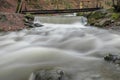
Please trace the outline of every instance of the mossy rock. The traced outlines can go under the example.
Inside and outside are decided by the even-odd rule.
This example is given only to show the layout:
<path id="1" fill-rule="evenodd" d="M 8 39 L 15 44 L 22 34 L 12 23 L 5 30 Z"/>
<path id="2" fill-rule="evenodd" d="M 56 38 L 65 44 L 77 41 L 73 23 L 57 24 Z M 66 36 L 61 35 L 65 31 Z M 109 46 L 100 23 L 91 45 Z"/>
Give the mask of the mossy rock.
<path id="1" fill-rule="evenodd" d="M 25 16 L 25 18 L 27 18 L 29 20 L 34 20 L 34 15 L 33 15 L 29 13 L 28 12 Z"/>
<path id="2" fill-rule="evenodd" d="M 89 19 L 88 18 L 88 22 L 90 25 L 94 25 L 96 22 L 97 21 L 93 18 Z"/>
<path id="3" fill-rule="evenodd" d="M 88 18 L 100 19 L 105 17 L 106 13 L 104 13 L 100 11 L 95 11 L 97 12 L 93 12 L 90 16 L 89 14 Z"/>
<path id="4" fill-rule="evenodd" d="M 109 13 L 113 13 L 114 12 L 114 8 L 109 8 L 111 9 L 107 9 L 107 10 Z"/>
<path id="5" fill-rule="evenodd" d="M 84 13 L 80 12 L 82 13 L 77 13 L 77 16 L 84 16 Z"/>

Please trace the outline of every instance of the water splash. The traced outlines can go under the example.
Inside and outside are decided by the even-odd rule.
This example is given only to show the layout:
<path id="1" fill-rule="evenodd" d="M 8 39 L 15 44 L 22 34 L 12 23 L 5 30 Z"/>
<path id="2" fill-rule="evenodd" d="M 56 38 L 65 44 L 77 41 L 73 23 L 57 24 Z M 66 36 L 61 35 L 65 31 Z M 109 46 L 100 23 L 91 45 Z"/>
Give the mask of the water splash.
<path id="1" fill-rule="evenodd" d="M 57 24 L 71 24 L 76 23 L 87 24 L 87 19 L 86 18 L 81 16 L 81 17 L 74 16 L 68 17 L 70 16 L 52 16 L 48 17 L 44 16 L 45 17 L 40 17 L 36 16 L 34 20 L 34 23 L 44 23 Z"/>

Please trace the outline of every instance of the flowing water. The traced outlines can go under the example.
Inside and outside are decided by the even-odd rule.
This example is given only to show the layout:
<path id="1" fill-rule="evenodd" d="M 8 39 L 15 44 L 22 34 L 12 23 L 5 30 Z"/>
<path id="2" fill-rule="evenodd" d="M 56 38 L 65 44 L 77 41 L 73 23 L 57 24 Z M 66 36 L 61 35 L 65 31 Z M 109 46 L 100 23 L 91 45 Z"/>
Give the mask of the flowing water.
<path id="1" fill-rule="evenodd" d="M 28 80 L 32 72 L 45 68 L 51 67 L 52 68 L 58 68 L 64 71 L 65 71 L 65 73 L 70 75 L 70 79 L 68 80 L 120 80 L 120 71 L 119 67 L 104 61 L 103 57 L 109 53 L 120 55 L 120 35 L 111 33 L 109 31 L 96 28 L 88 26 L 84 26 L 83 24 L 86 24 L 86 19 L 82 17 L 72 17 L 66 16 L 62 17 L 36 17 L 35 22 L 39 22 L 43 24 L 44 26 L 42 27 L 29 29 L 25 29 L 21 31 L 12 32 L 8 32 L 4 33 L 4 32 L 0 33 L 0 80 Z"/>

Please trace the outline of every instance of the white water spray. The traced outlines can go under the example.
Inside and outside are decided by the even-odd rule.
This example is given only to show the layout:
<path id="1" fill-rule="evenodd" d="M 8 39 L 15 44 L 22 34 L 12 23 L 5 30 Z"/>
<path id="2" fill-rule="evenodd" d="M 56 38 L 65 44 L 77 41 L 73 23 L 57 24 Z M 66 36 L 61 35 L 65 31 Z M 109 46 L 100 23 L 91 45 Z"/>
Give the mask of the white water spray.
<path id="1" fill-rule="evenodd" d="M 120 75 L 120 71 L 117 71 L 115 66 L 108 64 L 104 62 L 103 57 L 104 56 L 109 53 L 119 54 L 120 52 L 120 35 L 110 33 L 108 31 L 90 27 L 87 27 L 81 24 L 81 19 L 80 17 L 64 17 L 60 16 L 62 17 L 40 17 L 35 20 L 35 21 L 39 23 L 39 22 L 43 24 L 44 26 L 39 28 L 35 28 L 28 30 L 24 30 L 16 32 L 0 33 L 0 43 L 1 41 L 0 48 L 1 52 L 0 53 L 0 80 L 28 80 L 32 72 L 33 72 L 46 68 L 57 68 L 61 69 L 71 76 L 71 80 L 119 80 L 120 78 L 119 73 Z M 84 23 L 85 19 L 82 23 Z"/>

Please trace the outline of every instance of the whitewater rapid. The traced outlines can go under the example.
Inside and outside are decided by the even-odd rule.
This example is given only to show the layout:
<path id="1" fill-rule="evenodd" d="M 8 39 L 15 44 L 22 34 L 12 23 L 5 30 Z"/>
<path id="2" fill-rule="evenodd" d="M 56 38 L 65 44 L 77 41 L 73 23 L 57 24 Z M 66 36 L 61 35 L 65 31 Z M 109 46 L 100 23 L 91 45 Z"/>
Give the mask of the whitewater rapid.
<path id="1" fill-rule="evenodd" d="M 76 21 L 75 20 L 75 16 L 67 19 L 63 17 L 61 18 L 62 17 L 57 18 L 58 21 L 56 22 L 56 17 L 54 21 L 54 19 L 49 20 L 50 18 L 45 17 L 41 17 L 42 21 L 40 20 L 44 26 L 42 27 L 29 29 L 25 29 L 21 31 L 11 32 L 1 32 L 0 35 L 0 80 L 28 80 L 32 72 L 47 68 L 58 68 L 64 71 L 71 76 L 70 80 L 120 80 L 120 71 L 119 67 L 115 66 L 114 64 L 110 64 L 104 61 L 103 58 L 106 55 L 110 53 L 120 55 L 120 35 L 118 34 L 114 34 L 106 30 L 104 30 L 96 28 L 89 26 L 85 26 L 79 22 L 79 18 L 81 21 L 81 18 L 76 17 L 77 19 Z M 70 18 L 72 20 L 72 18 L 74 18 L 74 20 L 69 22 Z M 57 23 L 61 21 L 61 24 Z M 75 22 L 71 24 L 71 22 L 72 22 L 75 21 Z M 39 19 L 40 18 L 38 18 L 37 23 Z M 64 23 L 62 23 L 63 19 Z M 67 24 L 65 24 L 65 20 Z M 82 22 L 84 22 L 83 19 Z M 50 21 L 53 20 L 52 22 Z"/>

